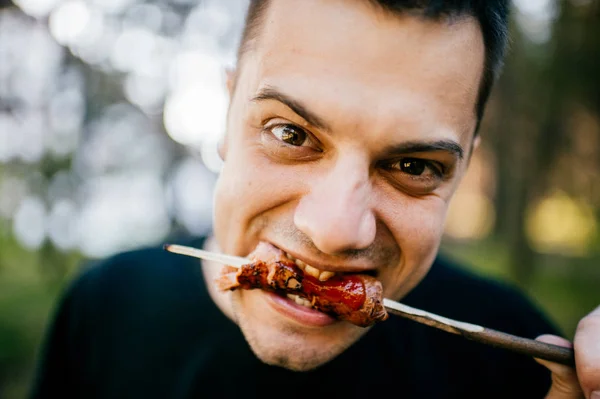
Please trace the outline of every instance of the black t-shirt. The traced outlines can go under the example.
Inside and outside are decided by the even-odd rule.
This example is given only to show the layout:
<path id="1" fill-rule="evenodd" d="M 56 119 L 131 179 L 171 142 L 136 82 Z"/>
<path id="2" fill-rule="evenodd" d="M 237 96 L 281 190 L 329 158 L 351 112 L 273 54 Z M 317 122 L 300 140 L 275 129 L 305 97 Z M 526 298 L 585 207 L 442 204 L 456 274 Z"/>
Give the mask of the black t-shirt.
<path id="1" fill-rule="evenodd" d="M 378 398 L 391 396 L 401 398 L 543 398 L 550 386 L 550 373 L 530 357 L 485 345 L 393 315 L 387 321 L 377 324 L 360 340 L 337 358 L 311 372 L 294 372 L 264 364 L 254 356 L 237 326 L 222 314 L 209 297 L 197 260 L 169 253 L 158 247 L 123 253 L 88 267 L 71 285 L 61 300 L 44 344 L 38 372 L 29 398 L 128 398 L 284 398 Z M 402 302 L 437 314 L 530 338 L 546 333 L 557 334 L 557 330 L 526 297 L 510 286 L 473 275 L 439 256 L 426 278 Z M 202 246 L 200 240 L 186 244 Z"/>

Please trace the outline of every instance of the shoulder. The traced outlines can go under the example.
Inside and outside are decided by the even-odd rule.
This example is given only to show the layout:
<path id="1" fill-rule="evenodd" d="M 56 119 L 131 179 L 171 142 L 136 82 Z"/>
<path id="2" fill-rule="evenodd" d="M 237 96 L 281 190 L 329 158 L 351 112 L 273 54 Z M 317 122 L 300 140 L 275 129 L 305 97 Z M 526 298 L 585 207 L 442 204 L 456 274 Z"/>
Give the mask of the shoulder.
<path id="1" fill-rule="evenodd" d="M 192 306 L 196 306 L 207 298 L 199 262 L 195 259 L 169 253 L 160 245 L 118 253 L 105 259 L 88 262 L 82 268 L 78 276 L 74 278 L 65 294 L 66 299 L 78 309 L 94 315 L 93 320 L 100 322 L 112 321 L 116 318 L 129 319 L 138 319 L 144 317 L 156 317 L 159 313 L 163 318 L 170 314 L 166 309 L 170 308 L 183 310 Z"/>
<path id="2" fill-rule="evenodd" d="M 543 397 L 550 386 L 550 372 L 529 357 L 475 342 L 456 335 L 416 323 L 406 322 L 397 318 L 393 331 L 403 330 L 410 344 L 408 351 L 417 359 L 415 363 L 420 371 L 415 378 L 428 373 L 436 375 L 438 379 L 452 381 L 447 388 L 456 393 L 455 397 Z M 544 333 L 559 334 L 556 327 L 536 303 L 522 290 L 506 282 L 479 275 L 447 259 L 441 257 L 436 260 L 425 280 L 401 301 L 414 307 L 456 320 L 476 324 L 511 334 L 532 339 Z M 489 387 L 495 387 L 492 392 Z"/>
<path id="3" fill-rule="evenodd" d="M 199 269 L 199 262 L 192 258 L 170 253 L 164 250 L 162 244 L 150 247 L 144 247 L 133 250 L 121 252 L 104 259 L 91 261 L 83 266 L 78 279 L 78 284 L 100 286 L 107 284 L 121 284 L 124 288 L 136 290 L 142 288 L 147 284 L 151 285 L 160 282 L 161 284 L 187 277 L 193 269 Z M 125 286 L 128 282 L 132 285 Z M 120 288 L 114 286 L 111 288 Z"/>
<path id="4" fill-rule="evenodd" d="M 152 386 L 160 391 L 177 378 L 176 374 L 200 345 L 209 345 L 215 340 L 208 336 L 228 322 L 208 296 L 198 261 L 194 259 L 169 253 L 158 246 L 123 252 L 107 258 L 87 264 L 62 294 L 52 321 L 47 330 L 36 378 L 34 397 L 55 397 L 54 393 L 78 392 L 71 397 L 90 397 L 79 392 L 86 391 L 102 396 L 101 392 L 110 392 L 118 387 L 119 391 Z M 158 375 L 165 377 L 147 384 L 148 375 Z M 187 245 L 200 246 L 189 241 Z"/>
<path id="5" fill-rule="evenodd" d="M 493 328 L 519 335 L 532 338 L 544 333 L 551 333 L 558 334 L 557 328 L 549 317 L 542 309 L 525 291 L 506 281 L 494 279 L 474 272 L 442 255 L 437 258 L 428 274 L 421 284 L 406 298 L 407 303 L 444 316 Z"/>

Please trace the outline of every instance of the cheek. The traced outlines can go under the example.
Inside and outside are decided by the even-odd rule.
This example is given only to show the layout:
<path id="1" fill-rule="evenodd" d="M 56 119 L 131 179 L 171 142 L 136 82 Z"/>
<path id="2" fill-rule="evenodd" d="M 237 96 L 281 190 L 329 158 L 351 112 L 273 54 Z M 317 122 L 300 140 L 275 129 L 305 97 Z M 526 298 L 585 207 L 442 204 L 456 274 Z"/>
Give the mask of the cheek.
<path id="1" fill-rule="evenodd" d="M 389 270 L 386 279 L 386 294 L 397 296 L 406 294 L 412 288 L 418 284 L 428 270 L 437 253 L 443 232 L 447 205 L 447 201 L 440 197 L 434 196 L 423 198 L 415 198 L 397 193 L 393 194 L 388 193 L 385 200 L 379 202 L 385 205 L 380 209 L 380 217 L 392 234 L 400 252 L 400 261 L 398 266 Z"/>
<path id="2" fill-rule="evenodd" d="M 244 255 L 239 251 L 243 251 L 240 233 L 248 228 L 243 217 L 252 209 L 251 200 L 257 197 L 257 193 L 260 193 L 260 174 L 250 172 L 256 169 L 251 163 L 252 159 L 247 158 L 246 154 L 240 151 L 230 140 L 228 146 L 226 160 L 221 171 L 215 188 L 214 201 L 214 233 L 221 248 L 227 252 Z"/>
<path id="3" fill-rule="evenodd" d="M 447 199 L 439 196 L 431 195 L 419 198 L 409 196 L 387 188 L 379 197 L 379 216 L 391 232 L 400 249 L 404 256 L 426 252 L 430 252 L 432 248 L 436 248 L 442 236 L 448 204 Z"/>
<path id="4" fill-rule="evenodd" d="M 408 246 L 416 253 L 420 253 L 429 252 L 436 249 L 443 233 L 443 228 L 445 221 L 447 207 L 447 203 L 438 197 L 433 197 L 426 199 L 417 201 L 405 217 L 405 221 L 403 228 L 407 242 L 413 245 Z"/>
<path id="5" fill-rule="evenodd" d="M 286 165 L 280 165 L 273 162 L 262 152 L 260 146 L 255 143 L 234 143 L 230 142 L 226 161 L 219 177 L 215 190 L 214 220 L 215 234 L 222 249 L 234 253 L 243 254 L 254 247 L 264 225 L 263 221 L 268 214 L 299 198 L 305 179 L 299 176 L 299 170 Z"/>

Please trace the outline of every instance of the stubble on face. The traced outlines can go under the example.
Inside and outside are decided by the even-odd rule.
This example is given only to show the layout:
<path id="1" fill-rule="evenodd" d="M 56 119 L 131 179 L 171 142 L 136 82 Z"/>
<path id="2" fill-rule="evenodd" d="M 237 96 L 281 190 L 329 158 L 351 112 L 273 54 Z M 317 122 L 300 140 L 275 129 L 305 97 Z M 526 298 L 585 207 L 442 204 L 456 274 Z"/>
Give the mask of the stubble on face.
<path id="1" fill-rule="evenodd" d="M 454 23 L 387 14 L 363 1 L 331 0 L 277 0 L 268 8 L 256 47 L 244 56 L 230 108 L 224 153 L 225 163 L 215 192 L 215 235 L 222 251 L 245 257 L 262 240 L 340 271 L 374 270 L 384 287 L 385 295 L 397 300 L 411 290 L 425 276 L 439 248 L 447 206 L 467 164 L 452 151 L 432 149 L 403 154 L 446 167 L 443 178 L 432 173 L 429 180 L 385 170 L 380 165 L 387 160 L 389 148 L 419 148 L 420 144 L 449 142 L 468 150 L 476 120 L 474 110 L 483 63 L 483 46 L 480 30 L 473 18 Z M 304 325 L 279 314 L 269 306 L 266 294 L 259 290 L 233 292 L 222 307 L 233 314 L 255 354 L 266 363 L 297 370 L 312 369 L 336 357 L 369 330 L 343 322 L 317 328 Z M 324 120 L 328 128 L 317 128 L 280 101 L 253 101 L 263 88 L 274 88 L 299 100 Z M 278 142 L 268 125 L 275 122 L 292 124 L 310 132 L 320 146 L 316 153 L 305 147 L 294 147 Z M 217 272 L 203 268 L 208 281 L 215 279 Z M 361 230 L 365 219 L 371 225 Z"/>

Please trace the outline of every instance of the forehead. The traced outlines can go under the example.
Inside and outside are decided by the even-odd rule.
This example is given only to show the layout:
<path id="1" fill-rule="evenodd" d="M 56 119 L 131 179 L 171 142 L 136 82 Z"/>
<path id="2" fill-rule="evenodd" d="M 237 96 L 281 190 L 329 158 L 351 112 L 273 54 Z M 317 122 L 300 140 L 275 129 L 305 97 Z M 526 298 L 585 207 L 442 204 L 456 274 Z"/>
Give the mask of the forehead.
<path id="1" fill-rule="evenodd" d="M 401 123 L 410 131 L 418 131 L 422 138 L 423 132 L 464 136 L 472 131 L 475 123 L 475 105 L 483 69 L 484 47 L 481 33 L 476 20 L 470 16 L 452 21 L 425 19 L 414 14 L 397 15 L 376 7 L 366 0 L 272 0 L 263 18 L 257 41 L 248 58 L 252 71 L 250 91 L 257 91 L 266 86 L 275 87 L 326 112 L 327 116 L 335 122 L 362 128 L 367 124 L 375 131 L 374 120 L 384 132 Z"/>

